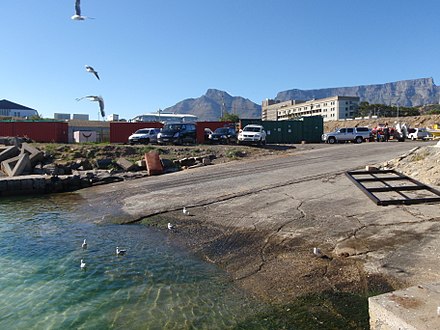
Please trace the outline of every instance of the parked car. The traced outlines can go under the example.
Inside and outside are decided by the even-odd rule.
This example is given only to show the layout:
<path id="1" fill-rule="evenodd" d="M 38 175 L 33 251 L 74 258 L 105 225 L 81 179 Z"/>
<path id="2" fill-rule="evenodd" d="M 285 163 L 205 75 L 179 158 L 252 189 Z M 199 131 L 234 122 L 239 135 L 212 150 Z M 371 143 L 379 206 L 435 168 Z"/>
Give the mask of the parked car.
<path id="1" fill-rule="evenodd" d="M 354 127 L 350 128 L 341 128 L 334 132 L 322 134 L 322 140 L 327 143 L 333 144 L 339 142 L 347 142 L 349 141 L 357 143 L 362 143 L 363 141 L 370 140 L 371 136 L 371 130 L 367 127 Z"/>
<path id="2" fill-rule="evenodd" d="M 250 124 L 251 125 L 246 125 L 243 129 L 239 131 L 239 133 L 237 137 L 237 143 L 240 144 L 252 144 L 265 145 L 266 143 L 266 133 L 264 127 L 260 125 Z"/>
<path id="3" fill-rule="evenodd" d="M 129 136 L 128 141 L 131 145 L 139 143 L 140 144 L 156 143 L 157 141 L 157 136 L 161 129 L 157 128 L 143 128 L 136 131 L 136 132 Z"/>
<path id="4" fill-rule="evenodd" d="M 215 129 L 215 131 L 209 135 L 209 142 L 212 143 L 224 143 L 222 144 L 236 143 L 237 141 L 237 133 L 234 127 L 222 127 Z"/>
<path id="5" fill-rule="evenodd" d="M 166 123 L 158 135 L 157 140 L 159 144 L 165 144 L 169 143 L 176 144 L 182 144 L 187 143 L 196 144 L 196 128 L 195 124 L 191 123 Z"/>
<path id="6" fill-rule="evenodd" d="M 412 140 L 415 140 L 420 139 L 425 140 L 431 136 L 431 135 L 427 129 L 425 128 L 412 128 L 408 129 L 408 135 L 407 137 Z"/>

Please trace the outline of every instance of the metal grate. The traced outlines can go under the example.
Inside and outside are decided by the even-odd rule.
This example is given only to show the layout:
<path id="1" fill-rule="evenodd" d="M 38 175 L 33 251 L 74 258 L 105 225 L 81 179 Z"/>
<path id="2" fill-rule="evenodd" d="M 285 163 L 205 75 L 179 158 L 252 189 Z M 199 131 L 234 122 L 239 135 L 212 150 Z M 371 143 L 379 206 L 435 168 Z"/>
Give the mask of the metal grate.
<path id="1" fill-rule="evenodd" d="M 406 204 L 404 205 L 427 203 L 440 202 L 440 191 L 430 187 L 420 182 L 394 170 L 375 170 L 371 171 L 349 171 L 345 173 L 370 199 L 378 205 L 384 206 L 391 205 L 397 205 Z"/>

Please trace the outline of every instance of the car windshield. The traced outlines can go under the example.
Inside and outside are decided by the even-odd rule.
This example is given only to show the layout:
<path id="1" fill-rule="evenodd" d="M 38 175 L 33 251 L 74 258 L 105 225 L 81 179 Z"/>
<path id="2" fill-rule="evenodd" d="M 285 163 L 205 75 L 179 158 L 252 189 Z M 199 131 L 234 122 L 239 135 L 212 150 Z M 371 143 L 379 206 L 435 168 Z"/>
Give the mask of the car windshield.
<path id="1" fill-rule="evenodd" d="M 229 130 L 227 129 L 229 128 L 218 128 L 213 132 L 220 134 L 227 134 Z"/>
<path id="2" fill-rule="evenodd" d="M 147 129 L 142 129 L 138 130 L 134 133 L 137 134 L 148 134 L 149 132 L 149 130 Z"/>
<path id="3" fill-rule="evenodd" d="M 164 127 L 164 130 L 175 130 L 173 131 L 181 130 L 182 126 L 183 125 L 177 124 L 169 124 Z"/>
<path id="4" fill-rule="evenodd" d="M 260 132 L 260 128 L 258 127 L 246 127 L 242 130 L 244 131 L 253 132 Z"/>

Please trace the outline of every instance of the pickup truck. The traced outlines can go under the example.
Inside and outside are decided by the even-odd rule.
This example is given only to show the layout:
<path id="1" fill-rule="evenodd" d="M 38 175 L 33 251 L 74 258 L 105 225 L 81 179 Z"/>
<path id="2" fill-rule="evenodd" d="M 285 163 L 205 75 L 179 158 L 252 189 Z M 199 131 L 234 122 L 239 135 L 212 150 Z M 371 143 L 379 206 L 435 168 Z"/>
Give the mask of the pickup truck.
<path id="1" fill-rule="evenodd" d="M 370 140 L 371 134 L 371 130 L 367 127 L 354 127 L 350 128 L 341 128 L 334 132 L 322 134 L 322 140 L 327 143 L 332 144 L 339 142 L 349 142 L 349 141 L 357 143 L 362 143 L 363 141 Z"/>

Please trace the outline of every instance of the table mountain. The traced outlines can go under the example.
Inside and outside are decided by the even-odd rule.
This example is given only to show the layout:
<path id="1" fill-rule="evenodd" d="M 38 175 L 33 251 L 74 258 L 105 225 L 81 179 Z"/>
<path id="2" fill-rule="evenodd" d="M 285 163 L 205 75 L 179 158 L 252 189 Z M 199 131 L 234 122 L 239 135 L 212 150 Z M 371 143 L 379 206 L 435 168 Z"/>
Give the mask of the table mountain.
<path id="1" fill-rule="evenodd" d="M 389 105 L 393 104 L 401 106 L 417 106 L 429 104 L 438 104 L 440 97 L 440 87 L 434 84 L 433 78 L 422 78 L 420 79 L 406 80 L 381 84 L 331 88 L 306 90 L 295 89 L 279 92 L 275 99 L 280 101 L 284 101 L 293 99 L 300 100 L 305 100 L 318 99 L 336 95 L 345 96 L 359 96 L 361 101 L 366 101 L 372 104 L 385 104 Z M 198 98 L 186 99 L 164 110 L 168 112 L 197 115 L 200 121 L 215 121 L 219 119 L 224 111 L 236 114 L 242 119 L 261 118 L 261 105 L 239 96 L 231 96 L 226 92 L 214 89 L 208 89 L 205 95 Z"/>
<path id="2" fill-rule="evenodd" d="M 389 105 L 394 104 L 401 106 L 418 106 L 426 104 L 435 104 L 439 103 L 440 91 L 440 87 L 434 84 L 433 78 L 423 78 L 419 79 L 407 80 L 382 84 L 347 87 L 330 88 L 309 90 L 303 90 L 295 89 L 279 92 L 276 97 L 276 100 L 283 101 L 294 99 L 299 100 L 303 100 L 318 99 L 337 95 L 346 96 L 359 96 L 361 101 L 366 101 L 372 104 L 385 104 Z"/>

